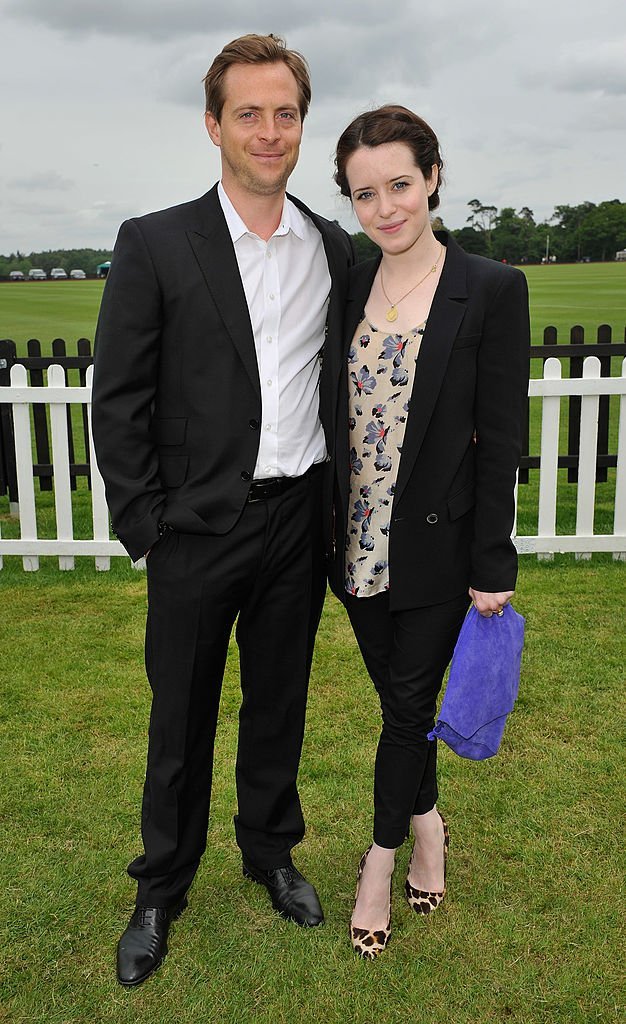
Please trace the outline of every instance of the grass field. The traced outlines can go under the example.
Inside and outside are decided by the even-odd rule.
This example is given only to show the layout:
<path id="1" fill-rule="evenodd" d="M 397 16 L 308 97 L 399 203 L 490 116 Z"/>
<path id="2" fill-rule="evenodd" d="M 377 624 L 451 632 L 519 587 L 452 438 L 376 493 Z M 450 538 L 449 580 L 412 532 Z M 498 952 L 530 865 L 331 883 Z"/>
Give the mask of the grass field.
<path id="1" fill-rule="evenodd" d="M 528 279 L 531 304 L 532 341 L 541 344 L 543 328 L 549 325 L 557 327 L 560 341 L 568 341 L 570 327 L 579 324 L 584 327 L 589 339 L 594 342 L 598 325 L 606 323 L 611 325 L 615 339 L 623 341 L 626 327 L 626 263 L 529 266 L 524 271 Z M 73 345 L 80 336 L 93 340 L 104 281 L 50 281 L 0 284 L 0 337 L 13 339 L 24 353 L 28 338 L 38 338 L 48 350 L 53 339 L 60 336 Z"/>
<path id="2" fill-rule="evenodd" d="M 597 326 L 608 323 L 612 328 L 614 341 L 626 341 L 626 263 L 608 263 L 604 264 L 586 264 L 535 266 L 523 268 L 528 280 L 531 312 L 531 336 L 534 344 L 542 343 L 542 333 L 545 326 L 557 327 L 559 341 L 568 342 L 570 328 L 576 324 L 584 327 L 587 342 L 596 341 Z"/>
<path id="3" fill-rule="evenodd" d="M 376 965 L 355 959 L 347 935 L 358 857 L 369 841 L 373 755 L 380 717 L 344 614 L 334 599 L 327 603 L 316 650 L 300 784 L 309 832 L 295 860 L 317 885 L 328 916 L 325 928 L 306 932 L 275 918 L 263 889 L 243 880 L 231 822 L 235 806 L 233 771 L 239 697 L 235 646 L 228 662 L 217 743 L 213 814 L 208 848 L 186 912 L 174 928 L 169 955 L 159 974 L 135 991 L 122 991 L 114 980 L 114 946 L 132 907 L 133 891 L 124 866 L 139 851 L 138 822 L 149 700 L 141 663 L 145 594 L 143 579 L 118 560 L 111 573 L 96 574 L 87 563 L 65 575 L 48 566 L 36 574 L 0 573 L 1 628 L 0 681 L 0 844 L 0 1021 L 15 1024 L 194 1024 L 217 1021 L 223 1024 L 503 1024 L 616 1024 L 624 1018 L 620 992 L 623 772 L 620 714 L 626 653 L 625 565 L 600 558 L 591 565 L 524 563 L 515 604 L 528 620 L 520 698 L 497 757 L 481 764 L 463 762 L 441 747 L 440 804 L 452 828 L 447 901 L 431 919 L 418 920 L 401 897 L 410 844 L 400 850 L 394 887 L 392 943 Z"/>
<path id="4" fill-rule="evenodd" d="M 232 645 L 225 682 L 216 755 L 215 792 L 208 852 L 192 890 L 190 908 L 173 929 L 170 954 L 159 974 L 135 991 L 122 991 L 114 980 L 114 946 L 132 907 L 133 890 L 123 868 L 139 850 L 138 821 L 149 705 L 142 650 L 146 600 L 144 579 L 118 558 L 109 573 L 95 573 L 92 560 L 77 560 L 76 572 L 60 573 L 53 559 L 43 559 L 40 573 L 25 574 L 17 558 L 7 558 L 0 574 L 0 873 L 0 1022 L 10 1024 L 274 1024 L 561 1024 L 616 1024 L 624 1019 L 621 959 L 623 948 L 623 697 L 626 656 L 626 565 L 598 555 L 589 564 L 561 556 L 550 564 L 523 558 L 515 605 L 528 619 L 521 691 L 498 757 L 479 765 L 462 761 L 441 747 L 440 805 L 450 823 L 449 898 L 433 918 L 419 921 L 401 898 L 410 846 L 400 851 L 394 887 L 392 944 L 380 962 L 368 965 L 352 956 L 347 933 L 358 856 L 370 841 L 372 768 L 380 716 L 344 614 L 334 598 L 327 601 L 316 650 L 300 786 L 309 829 L 296 861 L 318 886 L 328 917 L 324 928 L 305 932 L 275 918 L 264 891 L 242 880 L 232 824 L 235 801 L 233 770 L 239 700 L 236 647 Z M 626 320 L 625 265 L 528 268 L 536 343 L 544 325 L 595 327 L 608 321 L 621 338 Z M 18 340 L 92 337 L 102 286 L 100 282 L 0 285 L 0 335 Z M 610 530 L 614 476 L 597 490 L 597 529 Z M 522 489 L 520 533 L 532 530 L 536 511 L 536 482 Z M 55 536 L 52 494 L 38 496 L 40 535 Z M 89 495 L 83 486 L 75 496 L 77 536 L 89 533 Z M 564 484 L 560 529 L 572 530 L 576 488 Z M 19 533 L 5 497 L 0 497 L 0 521 L 5 537 Z"/>

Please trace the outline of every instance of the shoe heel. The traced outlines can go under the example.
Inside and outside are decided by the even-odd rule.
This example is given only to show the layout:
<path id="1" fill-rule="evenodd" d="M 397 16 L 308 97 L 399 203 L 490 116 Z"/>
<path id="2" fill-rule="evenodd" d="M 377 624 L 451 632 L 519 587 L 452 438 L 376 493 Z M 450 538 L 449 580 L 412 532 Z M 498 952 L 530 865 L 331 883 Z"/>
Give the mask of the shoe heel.
<path id="1" fill-rule="evenodd" d="M 391 935 L 391 888 L 392 884 L 390 878 L 388 922 L 385 928 L 374 931 L 356 927 L 349 923 L 349 935 L 354 952 L 363 959 L 374 960 L 386 949 Z M 354 905 L 356 905 L 359 893 L 362 874 L 371 848 L 370 846 L 362 857 L 358 867 L 356 891 Z"/>
<path id="2" fill-rule="evenodd" d="M 442 891 L 427 891 L 414 888 L 409 881 L 409 877 L 413 853 L 409 861 L 409 866 L 405 883 L 405 897 L 410 907 L 419 915 L 428 915 L 438 908 L 445 898 L 447 891 L 447 865 L 450 839 L 448 825 L 443 815 L 438 811 L 443 827 L 444 836 L 443 843 L 444 867 L 444 887 Z"/>

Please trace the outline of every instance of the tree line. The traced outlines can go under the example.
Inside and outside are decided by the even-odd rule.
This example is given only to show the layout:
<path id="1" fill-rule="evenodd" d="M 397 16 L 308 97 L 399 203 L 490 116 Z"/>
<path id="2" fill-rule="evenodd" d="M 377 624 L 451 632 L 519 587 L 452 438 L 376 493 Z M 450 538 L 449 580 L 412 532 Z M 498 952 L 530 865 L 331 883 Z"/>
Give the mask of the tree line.
<path id="1" fill-rule="evenodd" d="M 7 278 L 11 270 L 21 270 L 26 277 L 31 268 L 42 268 L 48 275 L 53 266 L 62 268 L 68 273 L 74 269 L 83 269 L 87 275 L 95 275 L 97 266 L 102 263 L 111 259 L 112 254 L 111 250 L 99 250 L 89 248 L 65 250 L 50 250 L 43 252 L 34 252 L 26 255 L 18 251 L 7 256 L 0 254 L 0 278 Z"/>
<path id="2" fill-rule="evenodd" d="M 459 229 L 448 229 L 465 251 L 516 264 L 525 263 L 540 263 L 542 259 L 555 257 L 558 262 L 595 261 L 614 260 L 616 251 L 626 248 L 626 203 L 616 199 L 597 204 L 585 202 L 576 206 L 562 205 L 556 206 L 553 215 L 546 221 L 536 223 L 532 209 L 525 206 L 516 211 L 512 206 L 499 209 L 473 198 L 468 204 L 470 211 L 466 225 Z M 377 248 L 362 231 L 352 237 L 361 259 L 376 252 Z M 446 228 L 440 217 L 435 217 L 433 224 L 434 230 Z"/>
<path id="3" fill-rule="evenodd" d="M 617 199 L 597 203 L 585 202 L 576 206 L 558 205 L 548 220 L 536 224 L 532 209 L 526 206 L 516 211 L 513 207 L 497 208 L 474 199 L 468 203 L 469 213 L 466 225 L 459 229 L 448 229 L 465 251 L 512 263 L 539 263 L 547 256 L 562 262 L 614 260 L 616 251 L 626 248 L 626 204 Z M 0 278 L 6 278 L 11 270 L 22 270 L 26 276 L 31 268 L 39 267 L 47 273 L 54 267 L 61 267 L 68 272 L 79 267 L 89 275 L 95 275 L 97 265 L 112 258 L 111 250 L 84 249 L 52 250 L 26 255 L 19 252 L 0 256 Z M 377 246 L 361 231 L 352 236 L 359 259 L 363 259 L 377 252 Z M 446 228 L 437 216 L 432 224 L 435 229 Z"/>

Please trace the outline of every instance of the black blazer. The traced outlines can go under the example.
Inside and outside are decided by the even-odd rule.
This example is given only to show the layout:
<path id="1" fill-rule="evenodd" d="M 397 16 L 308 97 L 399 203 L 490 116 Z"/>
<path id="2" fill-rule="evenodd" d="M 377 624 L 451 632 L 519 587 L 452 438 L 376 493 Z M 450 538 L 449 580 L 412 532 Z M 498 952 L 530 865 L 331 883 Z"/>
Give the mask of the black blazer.
<path id="1" fill-rule="evenodd" d="M 114 529 L 134 560 L 144 554 L 158 538 L 158 522 L 164 519 L 181 532 L 224 534 L 235 524 L 245 503 L 258 452 L 262 415 L 260 386 L 251 324 L 234 250 L 215 187 L 200 199 L 125 222 L 120 229 L 103 297 L 96 335 L 93 395 L 93 429 L 99 467 L 104 479 Z M 349 266 L 353 261 L 351 240 L 337 225 L 322 219 L 291 197 L 322 234 L 332 282 L 320 385 L 320 412 L 330 452 L 334 443 L 334 399 L 340 368 L 341 329 Z"/>
<path id="2" fill-rule="evenodd" d="M 424 606 L 450 600 L 471 586 L 488 593 L 514 589 L 518 558 L 511 537 L 514 515 L 514 483 L 520 455 L 528 385 L 530 333 L 526 277 L 520 271 L 482 257 L 466 254 L 446 232 L 437 232 L 437 237 L 447 248 L 447 255 L 421 343 L 396 484 L 389 537 L 390 607 L 396 609 Z M 340 599 L 344 594 L 344 568 L 349 489 L 348 383 L 347 351 L 363 312 L 381 257 L 352 268 L 345 324 L 343 364 L 337 413 L 335 479 L 335 547 L 330 574 L 331 586 Z"/>

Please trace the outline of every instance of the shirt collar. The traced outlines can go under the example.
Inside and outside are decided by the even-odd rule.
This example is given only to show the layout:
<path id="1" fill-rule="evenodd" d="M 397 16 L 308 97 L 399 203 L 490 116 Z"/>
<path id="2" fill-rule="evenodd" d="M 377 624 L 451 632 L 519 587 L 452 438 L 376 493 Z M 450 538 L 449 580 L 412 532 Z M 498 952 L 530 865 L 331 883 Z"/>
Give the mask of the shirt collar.
<path id="1" fill-rule="evenodd" d="M 247 227 L 226 193 L 220 180 L 217 187 L 218 197 L 233 244 L 245 235 L 256 237 Z M 280 223 L 273 236 L 286 235 L 290 230 L 301 239 L 306 238 L 306 217 L 286 195 L 284 202 L 282 214 Z"/>

